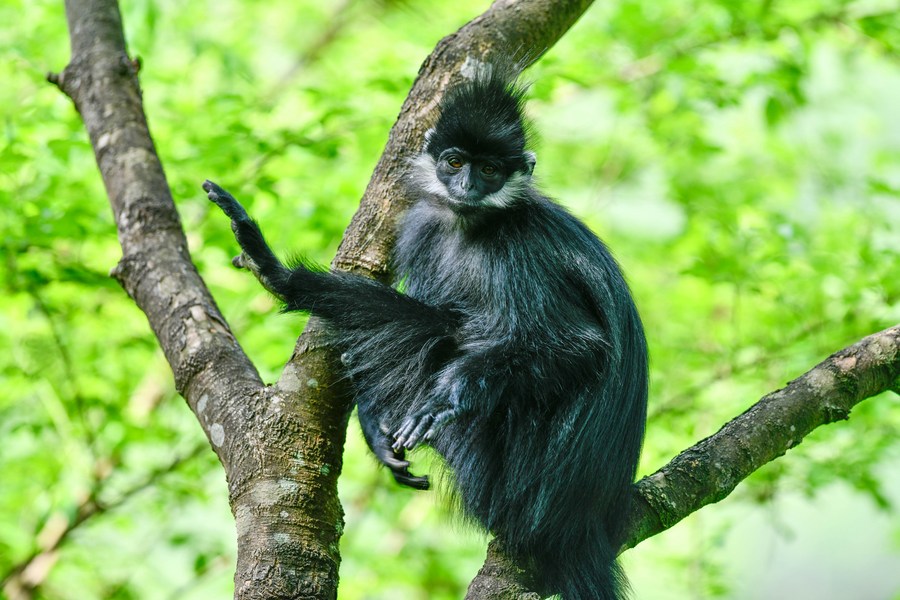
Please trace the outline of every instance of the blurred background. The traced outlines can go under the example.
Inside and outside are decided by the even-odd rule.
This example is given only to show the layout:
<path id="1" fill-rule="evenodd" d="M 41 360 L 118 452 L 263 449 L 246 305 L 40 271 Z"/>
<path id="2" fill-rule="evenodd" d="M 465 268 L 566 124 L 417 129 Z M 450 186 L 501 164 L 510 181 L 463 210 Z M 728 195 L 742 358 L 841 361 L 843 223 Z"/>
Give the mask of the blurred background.
<path id="1" fill-rule="evenodd" d="M 648 474 L 832 352 L 900 321 L 900 2 L 890 1 L 791 0 L 627 0 L 599 3 L 527 74 L 540 186 L 587 222 L 609 244 L 624 267 L 646 324 L 652 355 L 652 403 L 640 474 Z M 68 99 L 43 79 L 68 63 L 68 35 L 61 1 L 3 0 L 0 4 L 0 263 L 0 580 L 16 574 L 28 585 L 4 589 L 11 599 L 203 599 L 232 597 L 235 536 L 223 473 L 185 402 L 174 392 L 172 376 L 143 315 L 107 273 L 121 257 L 111 213 L 82 123 Z M 122 9 L 130 51 L 141 58 L 145 109 L 200 272 L 243 346 L 267 382 L 277 379 L 305 319 L 283 315 L 254 279 L 228 263 L 237 250 L 230 229 L 198 187 L 209 176 L 236 194 L 263 224 L 273 246 L 328 263 L 355 208 L 420 64 L 438 41 L 487 8 L 488 1 L 346 0 L 339 1 L 131 0 Z M 886 393 L 858 405 L 848 421 L 821 428 L 785 456 L 755 473 L 730 496 L 622 555 L 638 599 L 900 599 L 900 397 Z M 351 424 L 340 491 L 346 513 L 340 599 L 459 599 L 483 560 L 486 536 L 456 524 L 433 496 L 398 488 L 367 454 L 355 421 Z"/>

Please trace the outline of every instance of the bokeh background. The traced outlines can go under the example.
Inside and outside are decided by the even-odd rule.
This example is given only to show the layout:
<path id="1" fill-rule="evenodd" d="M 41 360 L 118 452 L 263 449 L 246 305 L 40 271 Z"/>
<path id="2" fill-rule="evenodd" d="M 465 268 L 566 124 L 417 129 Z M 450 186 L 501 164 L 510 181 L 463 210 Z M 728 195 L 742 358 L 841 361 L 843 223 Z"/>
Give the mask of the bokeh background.
<path id="1" fill-rule="evenodd" d="M 599 3 L 527 74 L 540 186 L 582 218 L 609 244 L 625 269 L 647 327 L 652 356 L 652 406 L 640 473 L 645 475 L 829 354 L 900 319 L 900 2 L 884 0 L 626 0 Z M 70 101 L 43 78 L 68 62 L 68 39 L 62 1 L 2 0 L 0 4 L 0 462 L 0 581 L 26 566 L 27 587 L 0 592 L 13 599 L 209 599 L 231 597 L 235 539 L 224 477 L 193 416 L 174 391 L 171 374 L 142 314 L 108 275 L 120 256 L 110 210 L 84 129 Z M 360 198 L 417 68 L 439 40 L 487 8 L 488 1 L 132 0 L 122 4 L 131 54 L 141 56 L 145 109 L 198 267 L 245 349 L 267 381 L 275 381 L 305 321 L 282 314 L 251 277 L 228 264 L 236 249 L 229 227 L 198 187 L 209 176 L 236 193 L 263 224 L 273 245 L 328 263 Z M 638 599 L 900 599 L 900 398 L 886 393 L 855 408 L 850 420 L 822 428 L 785 456 L 755 473 L 728 498 L 622 555 Z M 353 422 L 339 491 L 346 511 L 340 599 L 459 599 L 484 557 L 485 536 L 455 523 L 433 495 L 400 489 L 375 467 Z"/>

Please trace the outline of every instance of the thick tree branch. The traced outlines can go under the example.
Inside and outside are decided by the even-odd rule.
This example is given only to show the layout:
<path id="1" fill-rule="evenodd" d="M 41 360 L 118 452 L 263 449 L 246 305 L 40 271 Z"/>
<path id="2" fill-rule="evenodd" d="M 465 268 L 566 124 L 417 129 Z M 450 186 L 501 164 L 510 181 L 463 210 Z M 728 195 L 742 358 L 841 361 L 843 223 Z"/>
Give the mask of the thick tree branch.
<path id="1" fill-rule="evenodd" d="M 137 77 L 137 64 L 127 57 L 118 8 L 114 0 L 70 0 L 65 4 L 71 37 L 72 61 L 61 74 L 48 77 L 73 100 L 85 123 L 114 213 L 124 257 L 111 272 L 145 313 L 174 372 L 177 389 L 185 396 L 200 419 L 201 425 L 225 464 L 231 464 L 242 446 L 241 410 L 222 393 L 237 389 L 248 395 L 262 386 L 255 368 L 243 354 L 191 262 L 184 234 L 145 120 Z"/>
<path id="2" fill-rule="evenodd" d="M 335 597 L 337 581 L 337 543 L 342 525 L 336 492 L 348 406 L 340 388 L 334 384 L 335 364 L 333 354 L 317 342 L 321 324 L 314 321 L 300 341 L 276 388 L 266 389 L 234 338 L 189 259 L 187 244 L 143 115 L 136 64 L 127 57 L 118 8 L 114 0 L 70 0 L 66 3 L 72 42 L 72 60 L 63 73 L 49 78 L 71 97 L 85 121 L 115 216 L 124 256 L 112 273 L 146 314 L 174 372 L 177 388 L 185 396 L 225 467 L 238 528 L 239 550 L 235 597 Z M 847 417 L 851 408 L 866 397 L 900 386 L 900 325 L 867 338 L 833 356 L 780 391 L 770 394 L 714 435 L 682 453 L 667 466 L 635 485 L 636 502 L 626 549 L 676 523 L 694 510 L 725 497 L 747 475 L 800 442 L 814 427 Z M 422 67 L 333 264 L 385 280 L 397 217 L 409 203 L 401 184 L 409 158 L 417 152 L 439 97 L 471 61 L 489 61 L 494 52 L 549 47 L 581 16 L 589 1 L 497 0 L 486 13 L 442 41 Z M 496 543 L 491 545 L 487 562 L 469 590 L 469 597 L 521 597 L 530 587 L 528 574 L 511 563 Z"/>

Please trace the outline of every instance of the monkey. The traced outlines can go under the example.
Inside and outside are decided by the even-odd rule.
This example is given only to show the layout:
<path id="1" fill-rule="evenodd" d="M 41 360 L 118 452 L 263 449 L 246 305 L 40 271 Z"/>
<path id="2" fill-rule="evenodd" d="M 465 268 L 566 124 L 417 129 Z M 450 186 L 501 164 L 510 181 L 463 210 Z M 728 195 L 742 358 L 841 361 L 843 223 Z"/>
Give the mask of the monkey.
<path id="1" fill-rule="evenodd" d="M 306 311 L 325 319 L 352 386 L 362 430 L 370 449 L 401 485 L 428 490 L 429 477 L 412 475 L 406 451 L 429 444 L 447 465 L 463 514 L 499 538 L 508 553 L 537 572 L 539 588 L 568 600 L 622 599 L 628 595 L 628 581 L 616 560 L 644 434 L 648 388 L 648 352 L 642 323 L 624 276 L 609 250 L 586 225 L 538 190 L 532 179 L 537 157 L 528 148 L 529 126 L 524 113 L 525 88 L 518 83 L 518 72 L 490 66 L 445 94 L 421 152 L 412 160 L 405 182 L 415 200 L 401 219 L 391 263 L 401 290 L 358 275 L 331 272 L 302 261 L 285 267 L 269 248 L 258 226 L 232 196 L 208 180 L 202 187 L 229 218 L 242 252 L 234 264 L 250 269 L 289 311 Z"/>

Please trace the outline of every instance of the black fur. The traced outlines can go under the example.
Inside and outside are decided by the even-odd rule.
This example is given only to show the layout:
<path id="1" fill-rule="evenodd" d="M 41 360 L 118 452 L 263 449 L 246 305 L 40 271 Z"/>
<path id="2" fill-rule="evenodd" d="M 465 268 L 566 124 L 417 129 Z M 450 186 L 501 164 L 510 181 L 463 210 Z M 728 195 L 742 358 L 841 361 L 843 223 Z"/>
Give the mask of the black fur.
<path id="1" fill-rule="evenodd" d="M 203 187 L 229 217 L 244 253 L 237 264 L 253 269 L 264 285 L 285 301 L 287 310 L 308 310 L 329 320 L 355 388 L 363 431 L 372 450 L 402 484 L 428 488 L 428 479 L 410 474 L 404 451 L 424 442 L 434 447 L 450 468 L 464 512 L 502 539 L 507 549 L 526 563 L 534 564 L 546 591 L 561 593 L 566 600 L 623 598 L 628 584 L 615 560 L 643 436 L 647 395 L 647 350 L 640 319 L 618 266 L 604 245 L 577 219 L 529 185 L 534 156 L 525 150 L 526 130 L 522 119 L 521 92 L 495 71 L 452 91 L 441 104 L 441 114 L 410 179 L 421 195 L 402 221 L 395 253 L 395 273 L 405 281 L 405 294 L 362 277 L 320 271 L 301 264 L 288 269 L 275 258 L 255 223 L 229 194 L 208 181 Z M 503 190 L 476 200 L 459 197 L 435 177 L 435 163 L 448 147 L 502 164 Z"/>
<path id="2" fill-rule="evenodd" d="M 526 124 L 521 117 L 524 91 L 520 88 L 505 85 L 506 73 L 495 72 L 483 74 L 465 85 L 450 90 L 442 103 L 443 109 L 426 143 L 425 150 L 435 159 L 447 148 L 456 147 L 474 150 L 480 149 L 518 170 L 524 167 L 523 159 L 527 136 Z"/>

